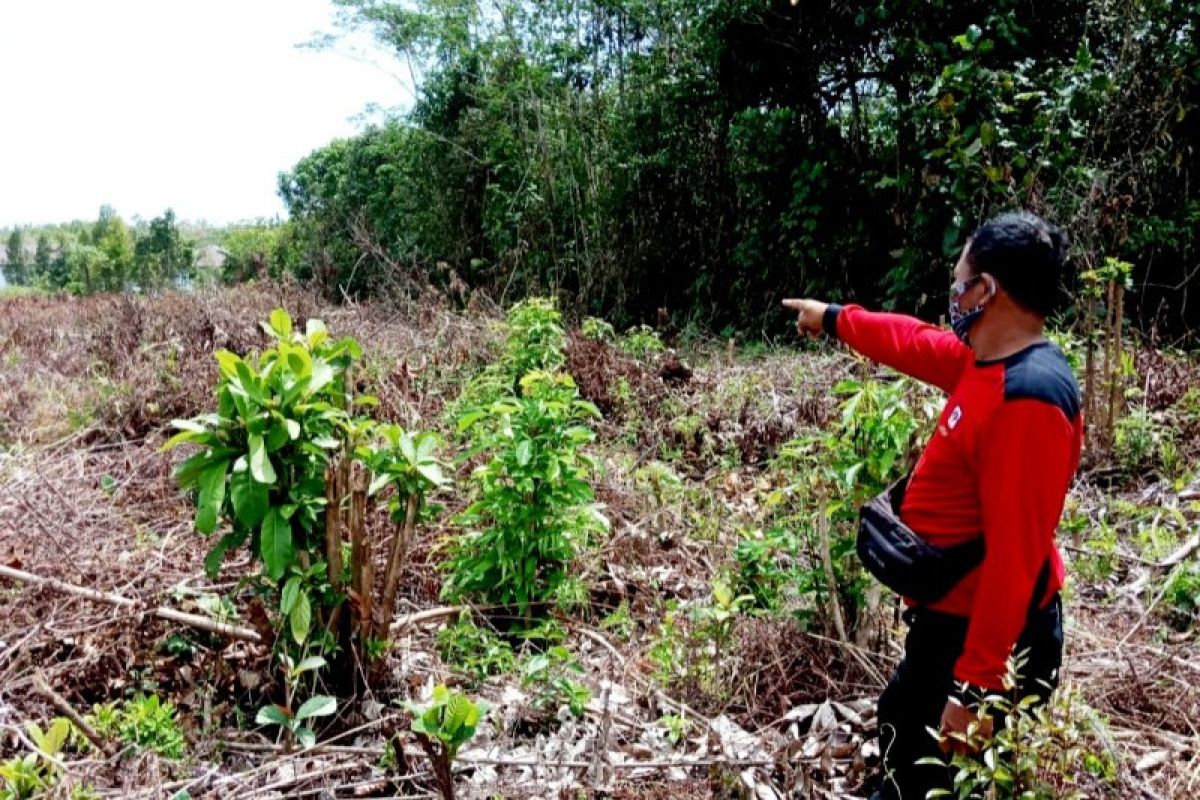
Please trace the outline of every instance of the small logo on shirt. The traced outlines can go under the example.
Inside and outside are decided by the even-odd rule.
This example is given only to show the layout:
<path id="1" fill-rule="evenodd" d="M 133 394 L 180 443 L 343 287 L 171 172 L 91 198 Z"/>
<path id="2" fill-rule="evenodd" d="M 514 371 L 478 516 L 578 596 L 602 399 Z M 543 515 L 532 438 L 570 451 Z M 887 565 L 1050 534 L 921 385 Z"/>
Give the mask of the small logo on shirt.
<path id="1" fill-rule="evenodd" d="M 961 406 L 956 406 L 951 413 L 947 421 L 948 428 L 952 430 L 956 427 L 962 416 Z"/>

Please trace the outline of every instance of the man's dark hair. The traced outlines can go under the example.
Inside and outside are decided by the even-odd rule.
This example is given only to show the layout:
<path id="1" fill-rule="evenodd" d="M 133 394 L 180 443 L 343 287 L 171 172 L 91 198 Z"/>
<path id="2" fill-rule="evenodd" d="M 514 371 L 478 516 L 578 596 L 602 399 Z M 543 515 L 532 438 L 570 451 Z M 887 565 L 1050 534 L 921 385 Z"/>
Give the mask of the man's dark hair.
<path id="1" fill-rule="evenodd" d="M 1063 276 L 1068 238 L 1060 228 L 1027 211 L 1008 211 L 993 217 L 977 228 L 970 238 L 966 258 L 974 274 L 986 272 L 994 276 L 999 283 L 1019 304 L 1044 317 L 1052 313 L 1058 300 L 1060 283 Z"/>

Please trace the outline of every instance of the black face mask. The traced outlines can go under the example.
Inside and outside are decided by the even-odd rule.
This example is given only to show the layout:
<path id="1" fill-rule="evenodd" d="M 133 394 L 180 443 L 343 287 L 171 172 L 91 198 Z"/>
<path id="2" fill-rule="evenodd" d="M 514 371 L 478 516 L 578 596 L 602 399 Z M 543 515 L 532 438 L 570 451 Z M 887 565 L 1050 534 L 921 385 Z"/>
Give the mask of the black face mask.
<path id="1" fill-rule="evenodd" d="M 986 301 L 977 305 L 970 309 L 964 311 L 959 305 L 958 300 L 963 295 L 976 283 L 984 278 L 980 275 L 952 284 L 949 302 L 949 312 L 952 329 L 959 339 L 969 345 L 969 332 L 982 316 L 986 308 Z"/>

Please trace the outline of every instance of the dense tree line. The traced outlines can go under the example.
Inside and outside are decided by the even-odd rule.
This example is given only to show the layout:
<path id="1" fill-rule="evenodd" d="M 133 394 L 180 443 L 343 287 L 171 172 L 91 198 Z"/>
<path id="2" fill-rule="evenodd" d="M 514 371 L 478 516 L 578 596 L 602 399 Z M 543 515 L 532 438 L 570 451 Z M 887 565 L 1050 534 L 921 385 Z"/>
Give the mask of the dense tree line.
<path id="1" fill-rule="evenodd" d="M 147 223 L 132 228 L 109 206 L 103 206 L 95 223 L 77 222 L 37 229 L 14 228 L 7 237 L 4 271 L 7 282 L 14 285 L 83 294 L 132 290 L 148 291 L 176 285 L 192 276 L 195 258 L 194 243 L 181 234 L 173 211 L 169 209 Z M 36 241 L 31 258 L 27 239 Z"/>
<path id="2" fill-rule="evenodd" d="M 668 307 L 680 318 L 709 327 L 727 324 L 753 329 L 768 323 L 779 296 L 799 292 L 837 294 L 939 313 L 952 257 L 971 228 L 998 207 L 1032 207 L 1069 228 L 1076 267 L 1088 270 L 1114 255 L 1136 265 L 1132 309 L 1144 324 L 1163 322 L 1180 331 L 1200 320 L 1187 280 L 1200 264 L 1197 147 L 1200 143 L 1200 3 L 1168 0 L 1010 0 L 939 2 L 816 0 L 563 0 L 479 4 L 471 0 L 338 0 L 344 26 L 370 29 L 413 67 L 420 90 L 414 108 L 404 117 L 318 149 L 281 178 L 280 190 L 293 218 L 275 237 L 270 264 L 319 280 L 335 295 L 456 278 L 510 298 L 532 291 L 557 291 L 576 309 L 632 321 Z"/>

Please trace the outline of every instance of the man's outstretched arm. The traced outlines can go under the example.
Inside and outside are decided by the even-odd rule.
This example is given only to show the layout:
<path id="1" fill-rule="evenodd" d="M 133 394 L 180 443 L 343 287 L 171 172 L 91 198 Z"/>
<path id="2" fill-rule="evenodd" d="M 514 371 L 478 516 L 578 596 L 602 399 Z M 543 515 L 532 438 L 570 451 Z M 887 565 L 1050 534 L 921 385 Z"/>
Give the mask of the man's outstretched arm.
<path id="1" fill-rule="evenodd" d="M 797 328 L 800 333 L 816 336 L 823 332 L 841 340 L 866 357 L 951 393 L 971 356 L 971 350 L 952 333 L 910 316 L 883 312 L 870 312 L 856 305 L 843 306 L 805 299 L 784 300 L 784 306 L 797 313 Z"/>

